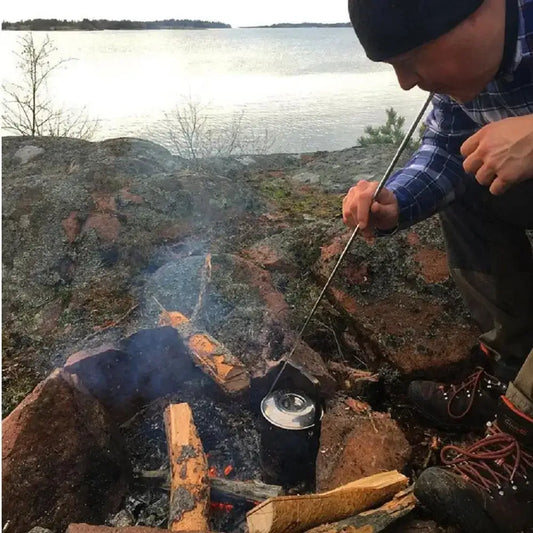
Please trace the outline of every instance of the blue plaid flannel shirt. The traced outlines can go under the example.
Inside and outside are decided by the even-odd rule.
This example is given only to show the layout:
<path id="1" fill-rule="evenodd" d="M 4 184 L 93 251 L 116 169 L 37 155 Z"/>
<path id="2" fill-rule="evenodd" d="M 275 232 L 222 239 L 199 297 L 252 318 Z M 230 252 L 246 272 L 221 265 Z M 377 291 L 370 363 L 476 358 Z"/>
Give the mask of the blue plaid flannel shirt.
<path id="1" fill-rule="evenodd" d="M 519 0 L 518 25 L 518 35 L 515 55 L 506 72 L 488 84 L 483 92 L 468 104 L 459 104 L 446 95 L 435 95 L 432 100 L 433 107 L 425 122 L 427 127 L 421 145 L 404 168 L 391 175 L 386 187 L 394 192 L 398 200 L 400 212 L 399 227 L 404 228 L 430 216 L 450 203 L 464 191 L 466 180 L 475 178 L 465 173 L 462 166 L 463 159 L 460 153 L 460 147 L 465 140 L 486 124 L 505 118 L 533 113 L 533 0 Z"/>

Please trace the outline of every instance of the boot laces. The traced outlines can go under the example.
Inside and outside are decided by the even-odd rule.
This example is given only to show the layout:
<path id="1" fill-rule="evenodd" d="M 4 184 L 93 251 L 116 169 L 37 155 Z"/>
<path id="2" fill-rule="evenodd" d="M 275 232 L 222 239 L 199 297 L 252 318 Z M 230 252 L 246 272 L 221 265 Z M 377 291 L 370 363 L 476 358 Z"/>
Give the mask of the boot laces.
<path id="1" fill-rule="evenodd" d="M 451 467 L 456 472 L 473 484 L 485 491 L 490 491 L 495 488 L 499 490 L 502 496 L 501 488 L 506 484 L 511 484 L 515 490 L 514 481 L 516 476 L 527 480 L 527 470 L 533 468 L 533 454 L 525 451 L 514 436 L 501 431 L 496 424 L 492 424 L 488 429 L 486 437 L 466 448 L 462 448 L 452 445 L 445 446 L 441 451 L 441 459 L 444 464 Z"/>
<path id="2" fill-rule="evenodd" d="M 500 383 L 497 378 L 486 373 L 484 369 L 480 367 L 463 381 L 457 388 L 453 384 L 451 387 L 451 392 L 447 406 L 448 414 L 451 418 L 460 419 L 467 415 L 471 410 L 475 400 L 475 396 L 479 389 L 483 378 L 486 376 L 489 380 L 494 380 L 494 383 Z M 463 411 L 457 414 L 457 413 L 452 412 L 452 405 L 454 401 L 463 390 L 465 392 L 468 399 L 467 404 Z"/>

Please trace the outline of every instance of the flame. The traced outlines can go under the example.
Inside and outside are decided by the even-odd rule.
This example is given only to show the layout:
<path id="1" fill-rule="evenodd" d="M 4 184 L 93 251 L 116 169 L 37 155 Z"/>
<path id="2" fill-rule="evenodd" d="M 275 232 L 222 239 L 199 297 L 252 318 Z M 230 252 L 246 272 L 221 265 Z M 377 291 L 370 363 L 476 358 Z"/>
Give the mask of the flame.
<path id="1" fill-rule="evenodd" d="M 208 469 L 208 476 L 211 477 L 217 477 L 218 475 L 218 473 L 216 467 L 212 466 Z"/>
<path id="2" fill-rule="evenodd" d="M 233 468 L 233 466 L 231 465 L 227 465 L 224 469 L 224 475 L 227 476 L 232 472 Z"/>

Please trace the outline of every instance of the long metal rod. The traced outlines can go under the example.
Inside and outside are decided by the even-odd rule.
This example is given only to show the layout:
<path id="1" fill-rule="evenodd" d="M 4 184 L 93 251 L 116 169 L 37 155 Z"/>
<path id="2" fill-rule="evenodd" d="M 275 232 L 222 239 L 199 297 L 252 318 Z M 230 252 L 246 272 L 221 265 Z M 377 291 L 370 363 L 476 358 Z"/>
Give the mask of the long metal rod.
<path id="1" fill-rule="evenodd" d="M 352 243 L 359 232 L 360 228 L 359 223 L 355 228 L 337 261 L 327 281 L 312 308 L 298 334 L 292 349 L 283 364 L 278 374 L 269 390 L 269 394 L 273 390 L 280 378 L 288 363 L 291 359 L 306 329 L 343 261 Z M 373 195 L 371 206 L 384 187 L 393 170 L 422 118 L 434 94 L 430 93 L 410 127 L 379 183 Z"/>

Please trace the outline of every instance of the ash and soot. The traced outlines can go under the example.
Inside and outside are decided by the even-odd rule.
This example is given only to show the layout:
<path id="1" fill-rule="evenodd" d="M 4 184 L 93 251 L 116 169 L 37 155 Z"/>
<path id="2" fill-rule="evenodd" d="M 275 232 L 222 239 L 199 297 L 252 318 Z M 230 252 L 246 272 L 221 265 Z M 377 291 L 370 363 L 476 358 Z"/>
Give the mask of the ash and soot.
<path id="1" fill-rule="evenodd" d="M 117 525 L 120 520 L 123 525 L 139 525 L 166 528 L 168 524 L 170 502 L 169 498 L 170 484 L 169 459 L 163 415 L 166 406 L 172 403 L 188 402 L 193 412 L 194 420 L 208 460 L 209 476 L 246 481 L 262 478 L 259 468 L 259 437 L 254 415 L 239 401 L 221 400 L 220 395 L 214 394 L 207 379 L 200 376 L 197 381 L 189 383 L 178 393 L 155 400 L 120 427 L 127 453 L 132 466 L 134 481 L 123 510 L 109 520 L 109 525 Z M 244 514 L 250 508 L 242 503 L 217 502 L 212 499 L 211 524 L 214 531 L 239 531 L 238 524 L 244 522 Z M 179 509 L 194 508 L 194 501 L 188 491 L 181 489 Z M 193 447 L 184 447 L 182 459 L 193 457 L 198 453 Z"/>

